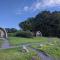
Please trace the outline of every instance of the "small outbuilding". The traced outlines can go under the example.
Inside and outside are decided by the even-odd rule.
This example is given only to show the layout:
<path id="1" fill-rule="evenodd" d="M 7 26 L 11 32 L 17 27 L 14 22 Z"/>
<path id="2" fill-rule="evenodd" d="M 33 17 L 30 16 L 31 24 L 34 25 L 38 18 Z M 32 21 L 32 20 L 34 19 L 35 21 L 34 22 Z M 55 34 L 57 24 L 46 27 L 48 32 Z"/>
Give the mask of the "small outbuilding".
<path id="1" fill-rule="evenodd" d="M 4 28 L 0 28 L 0 38 L 7 38 L 7 33 L 5 29 Z"/>
<path id="2" fill-rule="evenodd" d="M 42 36 L 42 33 L 39 31 L 36 32 L 36 37 L 41 36 Z"/>

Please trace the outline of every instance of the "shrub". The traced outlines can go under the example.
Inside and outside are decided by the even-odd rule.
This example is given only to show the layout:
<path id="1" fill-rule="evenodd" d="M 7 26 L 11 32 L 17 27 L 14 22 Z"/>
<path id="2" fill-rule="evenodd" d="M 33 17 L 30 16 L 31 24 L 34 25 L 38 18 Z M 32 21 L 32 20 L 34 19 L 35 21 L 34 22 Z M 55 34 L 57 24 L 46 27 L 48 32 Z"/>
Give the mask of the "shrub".
<path id="1" fill-rule="evenodd" d="M 15 35 L 15 33 L 8 33 L 9 38 L 10 37 L 14 37 Z"/>
<path id="2" fill-rule="evenodd" d="M 20 37 L 31 38 L 33 37 L 32 32 L 28 31 L 19 31 L 17 32 L 16 32 L 15 36 L 18 37 Z"/>

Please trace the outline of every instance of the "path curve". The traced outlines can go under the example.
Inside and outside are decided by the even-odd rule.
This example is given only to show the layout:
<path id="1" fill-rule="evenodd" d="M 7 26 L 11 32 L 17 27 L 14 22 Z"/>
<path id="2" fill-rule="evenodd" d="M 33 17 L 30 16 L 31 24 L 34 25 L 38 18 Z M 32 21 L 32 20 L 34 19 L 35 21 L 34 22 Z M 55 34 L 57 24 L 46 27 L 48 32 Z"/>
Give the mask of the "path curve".
<path id="1" fill-rule="evenodd" d="M 7 39 L 3 38 L 3 40 L 2 38 L 3 42 L 1 46 L 1 48 L 9 48 L 10 47 L 9 43 Z"/>
<path id="2" fill-rule="evenodd" d="M 21 44 L 18 46 L 10 46 L 8 40 L 7 39 L 3 39 L 4 42 L 3 43 L 0 49 L 6 49 L 13 48 L 20 47 L 24 45 L 26 48 L 30 48 L 31 50 L 36 51 L 38 56 L 43 60 L 53 60 L 51 57 L 46 54 L 42 53 L 44 52 L 39 51 L 36 49 L 31 47 L 32 44 L 31 43 L 29 44 L 30 43 L 25 44 Z M 38 44 L 40 43 L 35 43 Z"/>
<path id="3" fill-rule="evenodd" d="M 30 49 L 37 52 L 37 54 L 41 59 L 42 60 L 55 60 L 50 56 L 49 56 L 45 53 L 41 51 L 38 50 L 38 49 L 30 47 L 30 45 L 29 44 L 24 46 L 27 48 L 31 48 Z"/>

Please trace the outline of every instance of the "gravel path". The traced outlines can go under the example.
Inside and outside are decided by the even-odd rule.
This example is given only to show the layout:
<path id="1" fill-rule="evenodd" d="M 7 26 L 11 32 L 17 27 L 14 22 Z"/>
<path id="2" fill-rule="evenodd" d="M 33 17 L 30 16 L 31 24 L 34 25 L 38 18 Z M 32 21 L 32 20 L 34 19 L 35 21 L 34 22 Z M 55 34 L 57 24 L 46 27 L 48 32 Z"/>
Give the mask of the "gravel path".
<path id="1" fill-rule="evenodd" d="M 10 46 L 8 40 L 3 38 L 3 42 L 1 46 L 1 48 L 9 48 Z"/>
<path id="2" fill-rule="evenodd" d="M 36 50 L 38 49 L 32 48 L 32 50 L 36 51 L 38 56 L 42 59 L 40 60 L 53 60 L 52 57 L 48 56 L 46 53 Z"/>
<path id="3" fill-rule="evenodd" d="M 26 46 L 24 47 L 29 48 L 34 51 L 38 53 L 37 54 L 41 59 L 42 60 L 55 60 L 53 58 L 49 56 L 45 53 L 41 51 L 40 51 L 37 49 L 30 47 L 31 44 L 24 45 Z"/>

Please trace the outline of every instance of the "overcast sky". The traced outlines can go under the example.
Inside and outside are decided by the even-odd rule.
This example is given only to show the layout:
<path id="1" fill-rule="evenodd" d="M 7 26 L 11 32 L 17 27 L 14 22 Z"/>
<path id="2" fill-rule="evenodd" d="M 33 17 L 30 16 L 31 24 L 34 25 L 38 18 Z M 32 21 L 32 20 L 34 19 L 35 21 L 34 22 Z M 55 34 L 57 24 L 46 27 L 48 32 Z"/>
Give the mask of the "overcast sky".
<path id="1" fill-rule="evenodd" d="M 36 16 L 34 15 L 38 14 L 38 12 L 45 10 L 56 11 L 54 10 L 60 11 L 60 0 L 0 0 L 0 27 L 6 28 L 10 28 L 14 27 L 15 28 L 19 28 L 18 24 L 20 24 L 18 23 L 28 18 L 29 17 Z"/>

